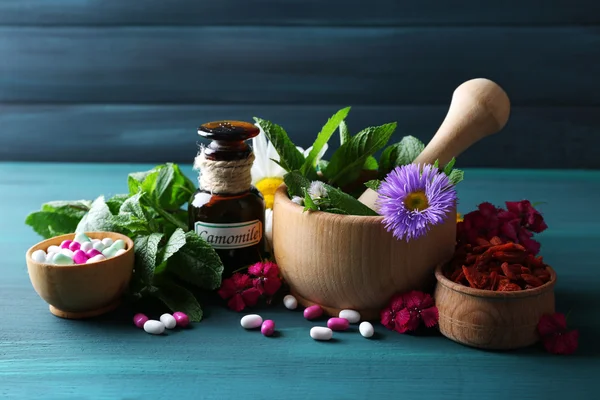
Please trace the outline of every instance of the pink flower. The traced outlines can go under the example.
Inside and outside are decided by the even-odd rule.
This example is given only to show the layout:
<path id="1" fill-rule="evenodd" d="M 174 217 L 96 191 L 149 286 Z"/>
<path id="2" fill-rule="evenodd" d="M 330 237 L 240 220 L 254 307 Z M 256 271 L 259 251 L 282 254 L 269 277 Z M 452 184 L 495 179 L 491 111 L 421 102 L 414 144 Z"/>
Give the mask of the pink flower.
<path id="1" fill-rule="evenodd" d="M 535 233 L 539 233 L 547 229 L 547 225 L 544 221 L 542 216 L 531 204 L 529 200 L 524 200 L 517 202 L 505 202 L 508 211 L 516 215 L 520 220 L 522 226 Z"/>
<path id="2" fill-rule="evenodd" d="M 252 306 L 256 305 L 261 294 L 259 290 L 253 287 L 251 278 L 247 274 L 234 273 L 231 278 L 223 280 L 222 285 L 218 292 L 221 298 L 225 299 L 229 299 L 228 303 L 228 307 L 236 312 L 240 312 L 247 306 Z"/>
<path id="3" fill-rule="evenodd" d="M 422 321 L 429 329 L 437 324 L 439 316 L 437 308 L 434 304 L 433 298 L 428 294 L 417 291 L 412 291 L 405 294 L 404 297 L 405 308 L 399 313 L 399 319 L 408 331 L 413 331 L 417 329 Z"/>
<path id="4" fill-rule="evenodd" d="M 579 334 L 577 330 L 568 331 L 565 316 L 559 313 L 556 313 L 552 315 L 543 315 L 540 319 L 537 328 L 544 346 L 547 351 L 554 354 L 571 354 L 575 352 L 578 346 L 578 340 Z"/>
<path id="5" fill-rule="evenodd" d="M 279 277 L 279 269 L 276 263 L 268 261 L 266 262 L 259 262 L 249 267 L 248 270 L 249 274 L 255 277 L 252 282 L 254 287 L 262 294 L 269 296 L 273 295 L 278 291 L 282 284 L 281 280 Z"/>
<path id="6" fill-rule="evenodd" d="M 434 306 L 434 301 L 430 295 L 419 291 L 412 291 L 401 295 L 397 295 L 392 298 L 387 308 L 381 311 L 381 323 L 388 329 L 397 331 L 399 333 L 403 333 L 416 330 L 422 321 L 427 327 L 432 327 L 436 325 L 439 317 L 437 307 Z"/>
<path id="7" fill-rule="evenodd" d="M 404 300 L 402 295 L 395 295 L 390 301 L 388 308 L 384 309 L 380 312 L 381 322 L 385 327 L 391 330 L 401 331 L 404 332 L 402 325 L 398 318 L 398 314 L 404 307 Z"/>

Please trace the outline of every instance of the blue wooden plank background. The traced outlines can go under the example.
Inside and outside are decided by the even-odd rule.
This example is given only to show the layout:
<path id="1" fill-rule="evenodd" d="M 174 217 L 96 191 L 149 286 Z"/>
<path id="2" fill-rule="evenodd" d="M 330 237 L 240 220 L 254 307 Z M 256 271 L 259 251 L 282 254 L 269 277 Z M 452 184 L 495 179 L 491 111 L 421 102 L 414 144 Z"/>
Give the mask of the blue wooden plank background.
<path id="1" fill-rule="evenodd" d="M 600 160 L 592 152 L 600 143 L 600 27 L 600 2 L 593 0 L 567 1 L 515 0 L 482 4 L 475 0 L 452 2 L 432 0 L 418 2 L 315 0 L 259 1 L 223 0 L 216 2 L 184 0 L 147 2 L 50 0 L 0 0 L 0 160 L 131 162 L 189 162 L 195 151 L 197 125 L 220 118 L 249 119 L 255 115 L 281 123 L 299 145 L 306 147 L 329 115 L 347 104 L 354 107 L 349 121 L 355 129 L 392 120 L 400 123 L 396 138 L 409 133 L 427 141 L 442 121 L 454 88 L 465 80 L 482 76 L 497 81 L 508 93 L 514 106 L 511 120 L 504 132 L 479 144 L 459 158 L 459 166 L 526 168 L 600 168 Z"/>

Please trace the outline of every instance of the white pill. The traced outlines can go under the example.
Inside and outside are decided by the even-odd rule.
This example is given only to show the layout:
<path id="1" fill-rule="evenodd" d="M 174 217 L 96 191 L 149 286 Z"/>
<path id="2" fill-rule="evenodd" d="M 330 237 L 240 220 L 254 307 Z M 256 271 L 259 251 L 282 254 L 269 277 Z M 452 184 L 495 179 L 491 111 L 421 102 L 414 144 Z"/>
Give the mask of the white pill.
<path id="1" fill-rule="evenodd" d="M 90 258 L 86 261 L 86 264 L 96 262 L 105 260 L 106 258 L 104 255 L 100 254 L 99 254 L 95 256 Z"/>
<path id="2" fill-rule="evenodd" d="M 59 246 L 53 245 L 51 246 L 49 246 L 47 250 L 47 253 L 59 253 L 61 249 Z"/>
<path id="3" fill-rule="evenodd" d="M 361 317 L 359 312 L 358 312 L 354 310 L 344 309 L 346 310 L 341 310 L 339 314 L 339 318 L 343 318 L 347 320 L 348 320 L 349 323 L 355 323 L 359 322 Z"/>
<path id="4" fill-rule="evenodd" d="M 101 252 L 107 247 L 101 242 L 97 242 L 93 244 L 93 248 Z"/>
<path id="5" fill-rule="evenodd" d="M 115 253 L 115 257 L 118 256 L 122 255 L 122 254 L 126 253 L 126 250 L 124 249 L 120 249 Z"/>
<path id="6" fill-rule="evenodd" d="M 175 318 L 170 314 L 166 313 L 160 316 L 160 322 L 162 322 L 167 329 L 174 329 L 177 324 Z"/>
<path id="7" fill-rule="evenodd" d="M 256 314 L 250 314 L 243 317 L 242 317 L 240 322 L 242 327 L 246 329 L 252 329 L 260 327 L 262 324 L 263 320 L 261 316 Z"/>
<path id="8" fill-rule="evenodd" d="M 286 295 L 283 300 L 284 306 L 288 309 L 293 310 L 297 308 L 298 304 L 297 299 L 292 295 Z"/>
<path id="9" fill-rule="evenodd" d="M 31 255 L 32 260 L 37 262 L 42 263 L 46 262 L 46 258 L 47 256 L 45 251 L 40 249 L 33 252 Z"/>
<path id="10" fill-rule="evenodd" d="M 105 247 L 109 247 L 114 243 L 112 239 L 110 238 L 104 238 L 103 240 L 102 238 L 102 243 Z"/>
<path id="11" fill-rule="evenodd" d="M 81 244 L 85 243 L 90 242 L 90 238 L 86 235 L 83 233 L 77 233 L 74 238 L 74 241 L 79 243 Z"/>
<path id="12" fill-rule="evenodd" d="M 149 320 L 144 323 L 143 329 L 150 334 L 159 335 L 163 333 L 165 329 L 165 325 L 161 322 L 156 320 Z"/>
<path id="13" fill-rule="evenodd" d="M 364 321 L 359 326 L 359 331 L 362 336 L 366 338 L 371 338 L 374 334 L 374 328 L 370 322 Z"/>
<path id="14" fill-rule="evenodd" d="M 101 242 L 101 240 L 99 239 L 91 239 L 91 241 L 93 244 Z"/>
<path id="15" fill-rule="evenodd" d="M 329 340 L 332 338 L 333 332 L 330 328 L 324 327 L 312 327 L 310 331 L 310 336 L 315 340 Z"/>
<path id="16" fill-rule="evenodd" d="M 64 248 L 62 248 L 60 252 L 60 253 L 65 255 L 71 258 L 73 258 L 74 254 L 74 252 L 68 249 Z"/>
<path id="17" fill-rule="evenodd" d="M 87 252 L 93 248 L 93 243 L 91 242 L 83 242 L 85 243 L 81 244 L 80 250 L 81 250 L 87 253 Z"/>
<path id="18" fill-rule="evenodd" d="M 52 252 L 47 254 L 45 262 L 51 264 L 55 263 L 54 262 L 53 259 L 56 253 Z"/>

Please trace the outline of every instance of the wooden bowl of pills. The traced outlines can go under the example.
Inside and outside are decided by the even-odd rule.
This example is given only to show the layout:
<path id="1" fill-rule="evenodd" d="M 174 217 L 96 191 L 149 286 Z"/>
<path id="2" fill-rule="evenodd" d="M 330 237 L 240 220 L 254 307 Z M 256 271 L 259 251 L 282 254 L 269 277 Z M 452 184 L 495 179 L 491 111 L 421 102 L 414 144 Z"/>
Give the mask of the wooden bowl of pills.
<path id="1" fill-rule="evenodd" d="M 550 276 L 550 280 L 541 286 L 526 290 L 512 291 L 495 291 L 472 288 L 453 281 L 447 278 L 444 269 L 448 266 L 444 264 L 437 267 L 435 275 L 437 280 L 437 284 L 434 295 L 435 301 L 439 314 L 439 328 L 441 333 L 448 338 L 459 343 L 472 347 L 493 350 L 511 350 L 525 347 L 535 344 L 539 339 L 537 332 L 537 325 L 542 315 L 555 313 L 555 303 L 554 288 L 556 281 L 556 274 L 549 266 L 545 266 Z"/>
<path id="2" fill-rule="evenodd" d="M 134 244 L 130 238 L 122 234 L 110 232 L 86 232 L 88 233 L 67 234 L 45 240 L 31 247 L 26 254 L 26 262 L 31 283 L 39 296 L 47 302 L 51 313 L 59 317 L 71 319 L 79 319 L 97 316 L 113 310 L 120 304 L 121 297 L 129 284 L 134 269 Z"/>

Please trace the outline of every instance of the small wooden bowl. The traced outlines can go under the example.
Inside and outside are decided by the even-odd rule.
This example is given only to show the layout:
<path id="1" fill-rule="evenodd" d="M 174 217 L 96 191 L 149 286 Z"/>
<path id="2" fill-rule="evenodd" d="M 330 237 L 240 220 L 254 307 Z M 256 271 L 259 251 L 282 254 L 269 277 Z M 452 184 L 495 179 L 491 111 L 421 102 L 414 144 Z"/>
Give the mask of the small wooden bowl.
<path id="1" fill-rule="evenodd" d="M 126 252 L 118 256 L 94 263 L 74 265 L 55 265 L 37 262 L 31 259 L 31 253 L 42 248 L 45 252 L 50 245 L 58 245 L 65 240 L 72 240 L 76 234 L 67 234 L 45 240 L 31 247 L 26 254 L 26 261 L 31 282 L 38 295 L 47 302 L 51 313 L 59 317 L 73 319 L 79 319 L 97 316 L 113 310 L 119 305 L 121 297 L 128 285 L 132 275 L 134 266 L 134 260 L 133 241 L 128 237 L 121 234 L 110 232 L 86 232 L 87 236 L 92 239 L 110 238 L 115 241 L 121 238 L 126 244 Z"/>
<path id="2" fill-rule="evenodd" d="M 394 294 L 415 289 L 424 289 L 434 284 L 433 272 L 437 264 L 448 261 L 454 251 L 456 232 L 456 211 L 452 212 L 443 224 L 433 227 L 427 236 L 408 242 L 394 238 L 391 232 L 386 231 L 381 216 L 358 216 L 340 215 L 323 212 L 303 212 L 303 207 L 294 203 L 289 199 L 286 186 L 282 184 L 275 193 L 273 223 L 273 245 L 275 258 L 285 280 L 289 285 L 292 293 L 304 307 L 317 303 L 330 315 L 337 316 L 342 309 L 351 309 L 359 311 L 363 319 L 373 320 L 379 318 L 380 311 L 389 301 Z"/>
<path id="3" fill-rule="evenodd" d="M 441 333 L 448 338 L 459 343 L 473 347 L 494 350 L 507 350 L 521 348 L 535 344 L 539 339 L 537 332 L 537 325 L 542 315 L 554 313 L 555 309 L 554 287 L 556 282 L 556 273 L 548 266 L 552 279 L 542 286 L 532 289 L 514 292 L 500 292 L 470 288 L 450 280 L 442 273 L 446 265 L 438 265 L 435 273 L 437 284 L 434 295 L 439 314 L 439 328 Z"/>

